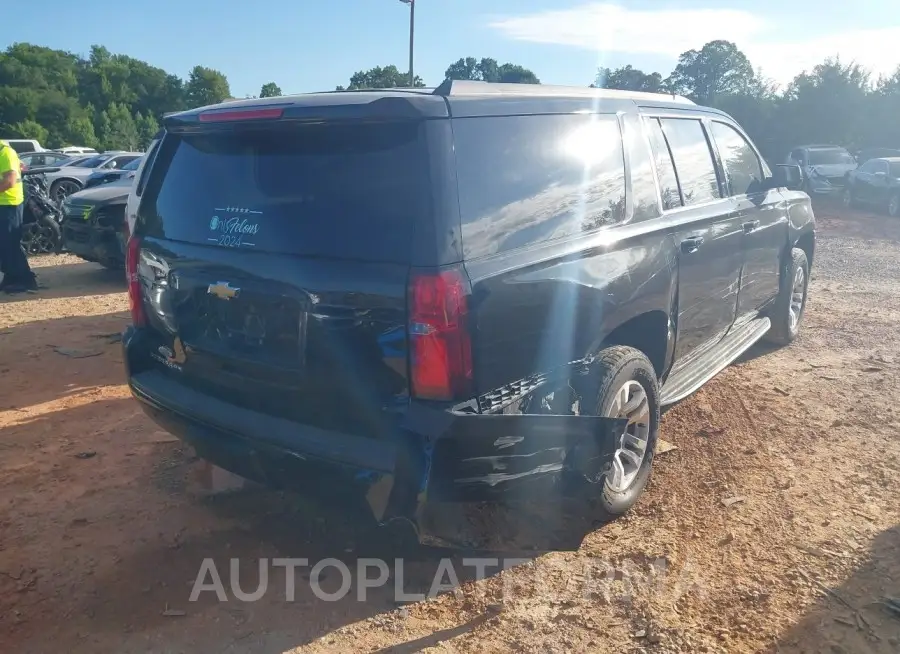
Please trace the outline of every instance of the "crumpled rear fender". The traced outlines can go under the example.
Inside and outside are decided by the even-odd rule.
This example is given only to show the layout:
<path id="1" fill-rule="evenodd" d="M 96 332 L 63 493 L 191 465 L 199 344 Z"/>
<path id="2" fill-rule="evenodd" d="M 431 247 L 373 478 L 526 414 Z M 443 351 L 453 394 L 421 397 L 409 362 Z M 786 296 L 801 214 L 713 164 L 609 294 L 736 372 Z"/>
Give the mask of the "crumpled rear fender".
<path id="1" fill-rule="evenodd" d="M 485 503 L 506 506 L 555 507 L 566 498 L 583 495 L 583 490 L 602 483 L 627 425 L 627 420 L 594 416 L 455 413 L 412 404 L 402 424 L 407 440 L 408 460 L 400 465 L 391 503 L 379 517 L 376 506 L 369 502 L 379 519 L 405 518 L 415 524 L 421 542 L 459 545 L 460 533 L 435 533 L 434 520 L 425 520 L 426 514 L 454 504 Z M 462 540 L 467 544 L 474 539 L 467 537 Z"/>

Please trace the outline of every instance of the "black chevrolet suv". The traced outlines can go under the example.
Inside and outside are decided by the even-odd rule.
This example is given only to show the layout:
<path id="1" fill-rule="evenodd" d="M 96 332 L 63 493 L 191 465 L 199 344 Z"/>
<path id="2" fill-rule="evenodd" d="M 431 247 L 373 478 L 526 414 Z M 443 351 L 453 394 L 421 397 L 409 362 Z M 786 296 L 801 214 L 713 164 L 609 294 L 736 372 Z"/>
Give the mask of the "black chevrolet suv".
<path id="1" fill-rule="evenodd" d="M 446 506 L 529 507 L 587 495 L 601 520 L 620 515 L 633 505 L 649 480 L 661 409 L 691 394 L 762 337 L 784 345 L 794 339 L 802 319 L 815 241 L 813 212 L 797 166 L 779 166 L 773 174 L 743 131 L 728 115 L 673 96 L 615 91 L 453 81 L 434 89 L 325 93 L 225 103 L 166 116 L 162 136 L 152 144 L 129 197 L 127 267 L 133 324 L 123 337 L 129 388 L 156 422 L 194 446 L 200 456 L 253 480 L 368 505 L 377 520 L 408 519 L 424 542 L 461 543 L 455 531 L 436 527 Z"/>

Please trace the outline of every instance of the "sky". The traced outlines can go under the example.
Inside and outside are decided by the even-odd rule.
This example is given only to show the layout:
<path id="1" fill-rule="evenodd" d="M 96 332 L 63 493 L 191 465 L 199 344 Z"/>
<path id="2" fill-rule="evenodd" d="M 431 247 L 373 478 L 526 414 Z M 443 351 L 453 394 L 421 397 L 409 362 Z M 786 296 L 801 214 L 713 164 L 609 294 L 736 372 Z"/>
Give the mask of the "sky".
<path id="1" fill-rule="evenodd" d="M 439 84 L 447 67 L 462 56 L 491 57 L 502 63 L 511 62 L 533 70 L 545 84 L 587 85 L 593 81 L 598 66 L 616 67 L 627 64 L 667 76 L 682 52 L 717 38 L 734 41 L 766 76 L 782 84 L 828 57 L 840 56 L 843 61 L 856 61 L 878 73 L 891 74 L 900 63 L 900 4 L 895 0 L 859 0 L 849 3 L 816 0 L 641 0 L 606 2 L 584 0 L 416 0 L 415 71 L 429 86 Z M 18 11 L 11 28 L 3 29 L 2 48 L 14 42 L 28 42 L 85 55 L 93 43 L 142 60 L 184 78 L 196 63 L 222 71 L 229 80 L 233 96 L 257 95 L 263 83 L 275 81 L 286 94 L 333 89 L 359 70 L 392 64 L 407 70 L 409 38 L 409 6 L 398 0 L 159 0 L 152 2 L 91 2 L 73 4 L 70 0 L 42 0 L 39 11 Z"/>

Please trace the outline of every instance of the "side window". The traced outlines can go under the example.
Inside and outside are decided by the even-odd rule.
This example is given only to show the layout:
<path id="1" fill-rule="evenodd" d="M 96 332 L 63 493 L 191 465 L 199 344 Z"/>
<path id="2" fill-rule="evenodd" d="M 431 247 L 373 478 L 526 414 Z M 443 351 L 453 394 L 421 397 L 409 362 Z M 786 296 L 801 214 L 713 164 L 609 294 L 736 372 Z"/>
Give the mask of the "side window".
<path id="1" fill-rule="evenodd" d="M 886 175 L 888 172 L 888 165 L 886 161 L 882 160 L 876 160 L 876 167 L 875 172 L 884 172 Z"/>
<path id="2" fill-rule="evenodd" d="M 714 160 L 701 122 L 696 119 L 682 119 L 662 119 L 665 134 L 670 147 L 685 205 L 689 206 L 711 201 L 721 197 Z"/>
<path id="3" fill-rule="evenodd" d="M 645 119 L 645 125 L 647 129 L 659 181 L 664 210 L 673 209 L 682 206 L 682 202 L 675 170 L 667 142 L 658 119 L 654 118 Z"/>
<path id="4" fill-rule="evenodd" d="M 646 137 L 639 116 L 632 114 L 624 114 L 623 119 L 625 131 L 624 138 L 629 155 L 631 182 L 631 192 L 633 211 L 633 221 L 640 221 L 655 218 L 660 215 L 659 201 L 653 168 L 653 162 Z"/>
<path id="5" fill-rule="evenodd" d="M 138 177 L 135 185 L 135 196 L 140 197 L 143 193 L 148 181 L 148 174 L 151 168 L 165 133 L 161 130 L 155 136 L 148 149 L 147 153 L 144 157 L 135 174 Z"/>
<path id="6" fill-rule="evenodd" d="M 541 115 L 533 116 L 458 118 L 453 121 L 463 245 L 466 258 L 476 258 L 618 224 L 625 220 L 625 177 L 623 143 L 618 121 L 615 115 Z"/>
<path id="7" fill-rule="evenodd" d="M 732 196 L 758 192 L 762 189 L 761 183 L 764 178 L 763 171 L 759 160 L 754 150 L 742 135 L 730 125 L 714 121 L 711 125 L 712 136 L 718 148 Z"/>
<path id="8" fill-rule="evenodd" d="M 877 164 L 876 160 L 870 160 L 865 163 L 859 168 L 859 172 L 866 173 L 874 173 L 877 169 Z"/>
<path id="9" fill-rule="evenodd" d="M 117 157 L 115 166 L 118 170 L 135 160 L 135 159 L 140 158 L 136 155 L 131 155 L 127 156 Z"/>

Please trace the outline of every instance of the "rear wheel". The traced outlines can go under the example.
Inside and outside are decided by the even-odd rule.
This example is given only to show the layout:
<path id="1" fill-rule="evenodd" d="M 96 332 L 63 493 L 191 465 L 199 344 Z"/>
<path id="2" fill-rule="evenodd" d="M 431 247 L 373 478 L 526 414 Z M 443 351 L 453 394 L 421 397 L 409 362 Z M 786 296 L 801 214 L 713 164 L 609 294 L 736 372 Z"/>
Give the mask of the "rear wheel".
<path id="1" fill-rule="evenodd" d="M 779 345 L 786 345 L 792 342 L 798 334 L 805 310 L 809 277 L 809 266 L 806 254 L 802 249 L 794 248 L 782 279 L 780 292 L 770 317 L 772 321 L 772 327 L 766 335 L 766 340 Z"/>
<path id="2" fill-rule="evenodd" d="M 597 501 L 601 519 L 612 519 L 625 513 L 636 503 L 650 479 L 654 450 L 657 442 L 660 410 L 658 384 L 654 367 L 643 353 L 631 347 L 614 346 L 604 349 L 599 353 L 592 376 L 595 386 L 592 394 L 582 399 L 586 406 L 593 398 L 594 415 L 628 419 L 628 425 L 615 453 L 612 468 L 606 476 Z"/>

